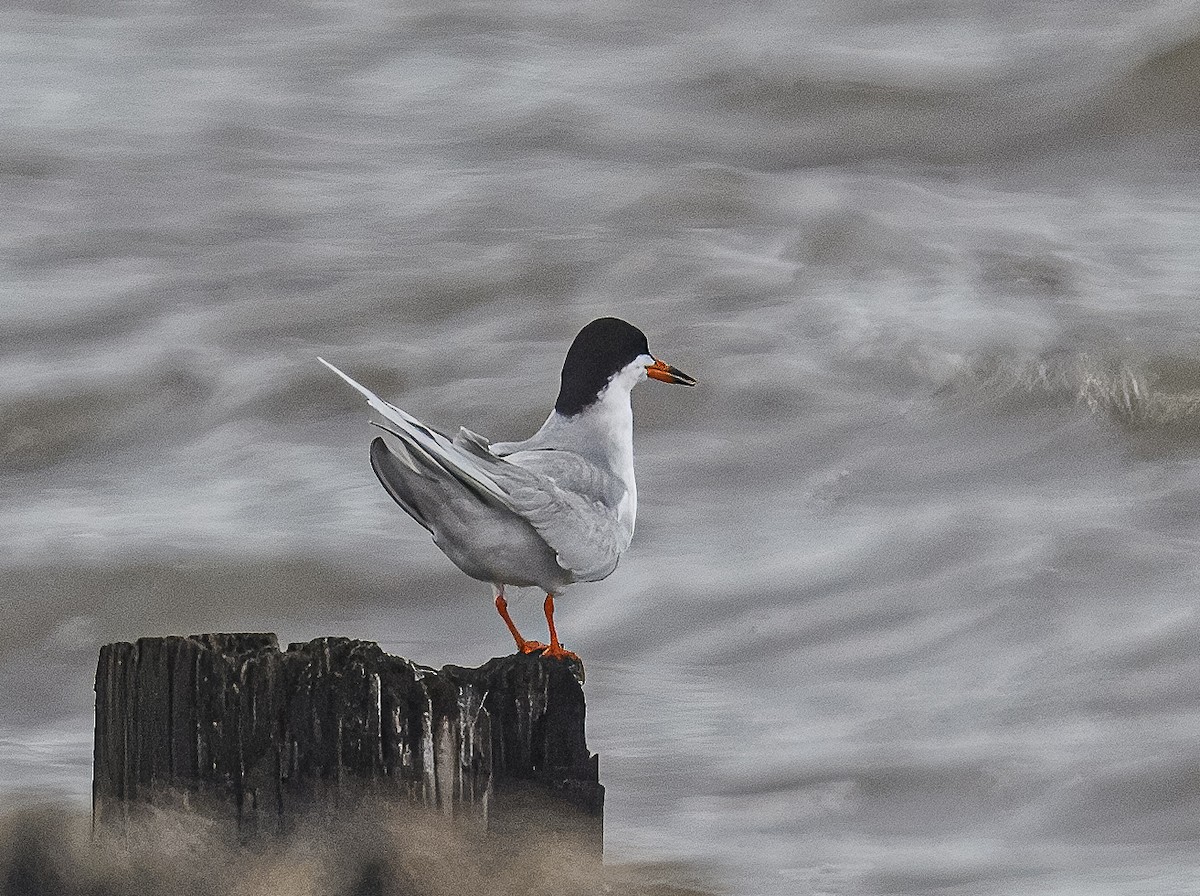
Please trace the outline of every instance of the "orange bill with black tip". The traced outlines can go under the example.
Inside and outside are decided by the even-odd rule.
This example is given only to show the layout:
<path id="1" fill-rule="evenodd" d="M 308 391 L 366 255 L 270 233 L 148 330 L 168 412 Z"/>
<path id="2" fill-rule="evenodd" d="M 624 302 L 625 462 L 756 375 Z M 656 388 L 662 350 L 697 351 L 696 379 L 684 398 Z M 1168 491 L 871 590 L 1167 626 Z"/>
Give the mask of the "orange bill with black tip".
<path id="1" fill-rule="evenodd" d="M 647 375 L 651 378 L 668 383 L 692 386 L 696 385 L 696 380 L 679 370 L 656 358 L 654 364 L 647 367 Z"/>

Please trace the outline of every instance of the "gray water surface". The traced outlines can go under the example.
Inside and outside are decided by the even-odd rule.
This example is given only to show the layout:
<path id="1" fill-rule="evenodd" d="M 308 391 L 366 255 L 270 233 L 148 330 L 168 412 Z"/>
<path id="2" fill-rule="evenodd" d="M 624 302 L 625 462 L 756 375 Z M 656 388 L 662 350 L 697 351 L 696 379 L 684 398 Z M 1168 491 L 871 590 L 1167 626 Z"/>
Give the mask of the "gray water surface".
<path id="1" fill-rule="evenodd" d="M 1165 894 L 1200 890 L 1200 632 L 1195 609 L 1200 569 L 1200 7 L 1193 3 L 631 3 L 627 2 L 100 4 L 61 3 L 6 3 L 0 81 L 0 800 L 24 794 L 86 806 L 90 791 L 92 676 L 100 643 L 197 631 L 275 630 L 284 641 L 336 634 L 367 638 L 424 664 L 476 664 L 512 648 L 485 586 L 461 575 L 379 488 L 367 463 L 366 407 L 315 360 L 320 354 L 429 424 L 511 440 L 531 433 L 549 412 L 569 339 L 590 318 L 614 313 L 643 327 L 655 353 L 701 380 L 692 391 L 648 383 L 635 394 L 640 511 L 634 544 L 609 580 L 576 588 L 558 602 L 560 634 L 588 665 L 589 743 L 601 756 L 609 860 L 689 861 L 734 894 Z M 541 594 L 514 603 L 517 621 L 538 636 Z"/>

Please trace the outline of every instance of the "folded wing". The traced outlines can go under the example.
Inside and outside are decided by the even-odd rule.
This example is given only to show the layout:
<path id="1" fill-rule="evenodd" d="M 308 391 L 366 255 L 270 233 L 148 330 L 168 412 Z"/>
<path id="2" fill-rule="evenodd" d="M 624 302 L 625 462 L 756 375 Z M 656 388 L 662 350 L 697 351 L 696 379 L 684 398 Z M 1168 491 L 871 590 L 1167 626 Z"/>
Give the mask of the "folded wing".
<path id="1" fill-rule="evenodd" d="M 557 554 L 559 565 L 572 572 L 576 581 L 595 581 L 603 578 L 615 569 L 620 555 L 629 545 L 632 533 L 621 526 L 617 512 L 626 493 L 625 483 L 573 452 L 559 449 L 541 449 L 520 451 L 501 458 L 491 454 L 486 439 L 462 428 L 454 443 L 488 465 L 487 472 L 505 492 L 505 505 L 532 525 Z"/>
<path id="2" fill-rule="evenodd" d="M 492 454 L 486 439 L 464 429 L 452 440 L 382 399 L 322 358 L 321 362 L 367 398 L 368 403 L 387 423 L 371 422 L 400 439 L 406 451 L 396 455 L 419 474 L 429 476 L 431 470 L 440 470 L 458 480 L 481 498 L 494 500 L 531 524 L 556 554 L 558 562 L 577 581 L 595 581 L 611 573 L 632 537 L 618 522 L 618 509 L 626 490 L 622 481 L 571 452 L 553 449 L 522 451 L 503 459 Z"/>

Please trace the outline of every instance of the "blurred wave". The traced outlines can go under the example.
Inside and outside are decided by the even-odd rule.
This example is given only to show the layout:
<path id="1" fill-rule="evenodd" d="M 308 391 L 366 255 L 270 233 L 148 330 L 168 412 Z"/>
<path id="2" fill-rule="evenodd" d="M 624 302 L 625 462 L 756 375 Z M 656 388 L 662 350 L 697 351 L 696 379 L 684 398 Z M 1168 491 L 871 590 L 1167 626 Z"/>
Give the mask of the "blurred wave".
<path id="1" fill-rule="evenodd" d="M 770 168 L 853 164 L 882 159 L 902 159 L 934 165 L 959 164 L 1006 166 L 1045 154 L 1058 156 L 1071 148 L 1090 155 L 1116 137 L 1165 137 L 1189 132 L 1195 125 L 1196 37 L 1173 38 L 1164 49 L 1147 49 L 1148 40 L 1142 35 L 1114 48 L 1109 57 L 1081 54 L 1065 60 L 1051 50 L 1015 56 L 997 64 L 929 72 L 889 63 L 855 67 L 814 54 L 766 54 L 750 62 L 727 53 L 697 58 L 675 85 L 683 108 L 704 117 L 704 129 L 688 128 L 690 149 L 676 148 L 689 156 L 698 144 L 706 155 L 722 156 L 732 163 Z M 1174 158 L 1185 149 L 1183 144 L 1167 142 L 1161 149 Z"/>
<path id="2" fill-rule="evenodd" d="M 1192 440 L 1200 435 L 1200 359 L 1167 356 L 1139 361 L 1081 353 L 1066 357 L 1028 358 L 995 356 L 978 361 L 971 372 L 971 386 L 991 398 L 1004 402 L 1026 400 L 1031 403 L 1062 403 L 1080 406 L 1097 415 L 1105 417 L 1132 431 L 1165 430 L 1176 438 Z"/>
<path id="3" fill-rule="evenodd" d="M 1191 28 L 1174 29 L 1161 48 L 1144 56 L 1120 80 L 1114 89 L 1105 121 L 1106 126 L 1122 121 L 1148 128 L 1157 127 L 1168 133 L 1176 129 L 1191 133 L 1200 122 L 1200 111 L 1194 101 L 1195 91 L 1200 88 L 1200 32 L 1194 24 Z"/>

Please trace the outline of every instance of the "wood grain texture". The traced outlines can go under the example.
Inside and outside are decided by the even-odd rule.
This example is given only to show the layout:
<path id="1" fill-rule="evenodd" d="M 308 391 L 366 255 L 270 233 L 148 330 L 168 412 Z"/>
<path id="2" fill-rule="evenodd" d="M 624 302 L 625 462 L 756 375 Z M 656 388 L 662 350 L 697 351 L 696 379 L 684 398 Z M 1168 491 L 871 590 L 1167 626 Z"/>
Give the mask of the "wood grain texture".
<path id="1" fill-rule="evenodd" d="M 602 854 L 604 789 L 598 779 L 598 758 L 588 752 L 585 736 L 585 699 L 572 665 L 534 655 L 499 657 L 478 668 L 449 666 L 437 671 L 385 653 L 373 642 L 324 637 L 281 651 L 273 634 L 210 634 L 109 644 L 101 648 L 96 677 L 93 819 L 96 827 L 127 829 L 131 815 L 154 807 L 181 809 L 234 823 L 240 835 L 289 831 L 309 813 L 348 814 L 368 801 L 394 806 L 394 812 L 423 807 L 488 836 L 537 834 L 551 840 L 562 838 L 598 860 Z"/>

